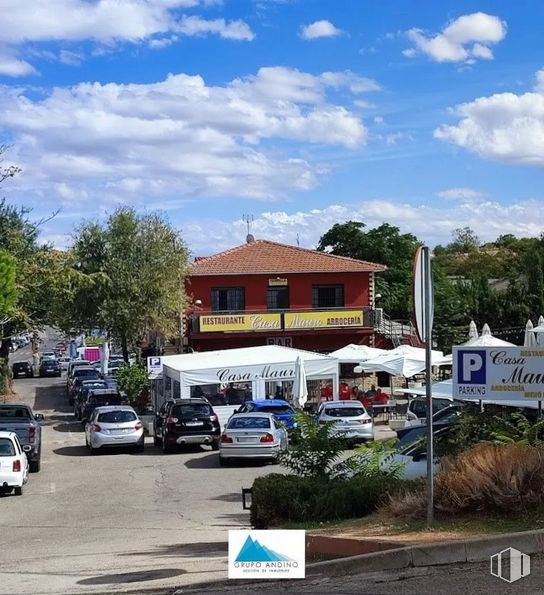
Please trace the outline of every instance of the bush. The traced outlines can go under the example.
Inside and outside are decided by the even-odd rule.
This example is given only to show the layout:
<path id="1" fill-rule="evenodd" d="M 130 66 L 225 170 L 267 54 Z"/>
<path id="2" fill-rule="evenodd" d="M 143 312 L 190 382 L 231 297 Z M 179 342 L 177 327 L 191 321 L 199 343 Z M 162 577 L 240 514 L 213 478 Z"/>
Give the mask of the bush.
<path id="1" fill-rule="evenodd" d="M 135 364 L 125 364 L 118 370 L 117 379 L 119 389 L 126 397 L 132 406 L 141 414 L 144 410 L 149 400 L 150 392 L 150 382 L 147 370 L 142 366 Z"/>
<path id="2" fill-rule="evenodd" d="M 319 522 L 361 517 L 373 512 L 387 495 L 398 490 L 402 484 L 398 479 L 388 476 L 379 476 L 368 478 L 357 476 L 347 480 L 331 480 L 324 478 L 299 477 L 292 475 L 271 474 L 255 479 L 253 486 L 251 513 L 251 523 L 253 527 L 261 529 L 287 522 Z"/>
<path id="3" fill-rule="evenodd" d="M 544 450 L 533 446 L 522 444 L 500 444 L 482 443 L 471 448 L 453 458 L 446 459 L 435 479 L 435 510 L 451 514 L 466 513 L 486 513 L 516 514 L 544 506 Z M 383 510 L 395 516 L 424 516 L 426 503 L 425 494 L 425 485 L 423 481 L 418 488 L 392 495 Z"/>

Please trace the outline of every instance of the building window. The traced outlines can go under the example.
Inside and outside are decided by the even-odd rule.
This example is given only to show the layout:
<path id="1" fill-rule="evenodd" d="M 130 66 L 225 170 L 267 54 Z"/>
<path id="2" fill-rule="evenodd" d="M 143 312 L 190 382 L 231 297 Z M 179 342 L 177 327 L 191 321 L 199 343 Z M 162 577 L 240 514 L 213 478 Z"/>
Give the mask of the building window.
<path id="1" fill-rule="evenodd" d="M 245 291 L 243 287 L 231 287 L 227 288 L 212 288 L 212 311 L 241 311 L 245 310 Z"/>
<path id="2" fill-rule="evenodd" d="M 269 287 L 267 291 L 267 306 L 268 310 L 285 310 L 289 308 L 289 294 L 288 287 Z"/>
<path id="3" fill-rule="evenodd" d="M 344 307 L 344 285 L 314 285 L 312 288 L 312 304 L 313 308 L 337 308 Z"/>

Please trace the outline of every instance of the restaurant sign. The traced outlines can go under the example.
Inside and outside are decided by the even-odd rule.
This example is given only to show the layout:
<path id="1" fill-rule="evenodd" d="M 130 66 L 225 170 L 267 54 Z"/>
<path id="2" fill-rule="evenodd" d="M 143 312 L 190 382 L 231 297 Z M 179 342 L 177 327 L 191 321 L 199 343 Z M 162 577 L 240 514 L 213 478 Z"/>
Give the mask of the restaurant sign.
<path id="1" fill-rule="evenodd" d="M 281 330 L 281 315 L 279 314 L 224 314 L 200 316 L 200 332 L 207 332 L 266 331 Z"/>
<path id="2" fill-rule="evenodd" d="M 341 311 L 317 311 L 293 313 L 286 313 L 284 319 L 284 325 L 286 329 L 308 329 L 349 327 L 356 328 L 364 326 L 362 310 L 345 310 Z"/>
<path id="3" fill-rule="evenodd" d="M 453 347 L 453 396 L 483 400 L 516 400 L 520 399 L 535 400 L 544 400 L 544 350 L 540 349 L 521 347 L 467 347 Z"/>

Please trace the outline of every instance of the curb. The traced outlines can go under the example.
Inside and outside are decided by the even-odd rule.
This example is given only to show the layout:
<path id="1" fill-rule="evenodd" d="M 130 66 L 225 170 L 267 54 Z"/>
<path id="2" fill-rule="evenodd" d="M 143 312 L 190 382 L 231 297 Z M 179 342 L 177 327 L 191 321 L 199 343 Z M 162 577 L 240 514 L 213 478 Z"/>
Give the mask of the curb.
<path id="1" fill-rule="evenodd" d="M 361 574 L 378 571 L 449 564 L 478 562 L 489 561 L 490 556 L 510 547 L 514 547 L 529 555 L 544 552 L 544 530 L 531 531 L 508 534 L 426 545 L 414 545 L 373 553 L 359 555 L 306 565 L 306 578 L 322 575 L 332 576 L 343 575 L 347 573 Z"/>

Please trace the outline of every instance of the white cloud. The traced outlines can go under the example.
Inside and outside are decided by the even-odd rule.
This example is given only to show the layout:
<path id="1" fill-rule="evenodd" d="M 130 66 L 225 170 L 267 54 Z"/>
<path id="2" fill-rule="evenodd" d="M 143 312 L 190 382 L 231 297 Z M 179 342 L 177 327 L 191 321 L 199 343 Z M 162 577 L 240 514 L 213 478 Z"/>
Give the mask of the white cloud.
<path id="1" fill-rule="evenodd" d="M 2 48 L 0 45 L 0 75 L 3 75 L 13 77 L 19 77 L 28 75 L 36 72 L 33 66 L 26 61 L 21 59 L 11 50 L 7 48 Z"/>
<path id="2" fill-rule="evenodd" d="M 179 12 L 196 6 L 214 3 L 206 0 L 55 0 L 53 9 L 51 0 L 32 0 L 32 9 L 28 9 L 28 4 L 19 0 L 2 0 L 2 25 L 0 29 L 0 44 L 9 50 L 10 61 L 0 58 L 0 74 L 11 76 L 22 76 L 33 72 L 32 66 L 24 62 L 17 53 L 25 43 L 54 42 L 77 42 L 90 41 L 110 47 L 117 43 L 138 43 L 149 40 L 151 47 L 159 48 L 165 39 L 173 40 L 175 34 L 191 36 L 210 34 L 216 34 L 225 39 L 240 40 L 253 40 L 254 34 L 244 21 L 239 20 L 227 22 L 223 19 L 207 20 L 196 16 L 186 17 Z M 0 51 L 0 57 L 6 53 Z"/>
<path id="3" fill-rule="evenodd" d="M 512 93 L 503 93 L 478 98 L 473 101 L 459 105 L 452 112 L 461 118 L 456 125 L 442 125 L 434 131 L 435 138 L 450 142 L 473 152 L 485 158 L 511 163 L 533 165 L 544 168 L 544 69 L 536 74 L 536 83 L 534 91 L 519 95 Z"/>
<path id="4" fill-rule="evenodd" d="M 403 54 L 408 57 L 414 57 L 419 53 L 423 53 L 432 60 L 439 62 L 467 62 L 472 63 L 477 59 L 489 60 L 494 58 L 490 46 L 499 42 L 506 36 L 506 23 L 498 17 L 480 12 L 462 16 L 451 22 L 439 33 L 435 35 L 429 35 L 420 29 L 414 28 L 407 31 L 407 38 L 414 43 L 416 47 L 404 50 Z"/>
<path id="5" fill-rule="evenodd" d="M 319 20 L 302 27 L 300 35 L 301 38 L 307 40 L 330 37 L 335 37 L 341 35 L 342 31 L 336 27 L 334 24 L 327 20 Z"/>
<path id="6" fill-rule="evenodd" d="M 486 194 L 474 189 L 470 188 L 462 187 L 457 188 L 453 188 L 441 191 L 436 195 L 447 200 L 451 200 L 468 201 L 479 200 L 485 198 Z"/>
<path id="7" fill-rule="evenodd" d="M 315 247 L 321 236 L 336 223 L 341 223 L 351 219 L 364 221 L 370 229 L 385 222 L 398 227 L 404 233 L 413 233 L 431 246 L 450 242 L 452 230 L 468 225 L 477 230 L 479 237 L 485 241 L 495 240 L 499 235 L 511 233 L 518 236 L 537 237 L 544 231 L 544 212 L 540 207 L 541 201 L 534 200 L 505 204 L 494 201 L 455 203 L 446 208 L 439 208 L 429 205 L 414 205 L 392 200 L 377 199 L 346 205 L 334 204 L 324 208 L 290 213 L 283 211 L 272 211 L 263 213 L 256 217 L 252 227 L 253 234 L 259 239 L 269 239 L 295 245 L 298 233 L 302 247 Z M 199 255 L 210 254 L 244 242 L 246 230 L 244 222 L 240 220 L 230 221 L 209 219 L 187 223 L 181 227 L 194 254 Z"/>
<path id="8" fill-rule="evenodd" d="M 12 182 L 18 189 L 36 197 L 39 191 L 53 203 L 58 199 L 72 202 L 85 199 L 96 207 L 116 200 L 155 204 L 165 201 L 172 205 L 199 197 L 243 197 L 269 200 L 312 188 L 327 166 L 308 162 L 309 144 L 355 148 L 366 144 L 367 131 L 358 115 L 328 100 L 328 90 L 341 86 L 358 91 L 365 86 L 352 72 L 315 75 L 283 67 L 260 68 L 256 75 L 235 80 L 224 86 L 208 86 L 201 77 L 182 74 L 170 75 L 163 81 L 149 84 L 82 83 L 70 88 L 56 88 L 46 97 L 28 97 L 23 89 L 0 87 L 0 126 L 13 142 L 14 159 L 25 173 Z M 306 157 L 300 158 L 301 146 Z M 282 141 L 276 148 L 273 141 Z"/>
<path id="9" fill-rule="evenodd" d="M 255 35 L 244 21 L 240 20 L 227 22 L 223 19 L 206 20 L 196 16 L 183 17 L 176 30 L 185 35 L 194 36 L 210 34 L 217 34 L 221 37 L 226 39 L 237 40 L 252 41 L 255 37 Z"/>
<path id="10" fill-rule="evenodd" d="M 64 64 L 72 66 L 77 66 L 81 64 L 84 58 L 84 56 L 80 53 L 67 50 L 61 50 L 59 53 L 59 61 Z"/>

